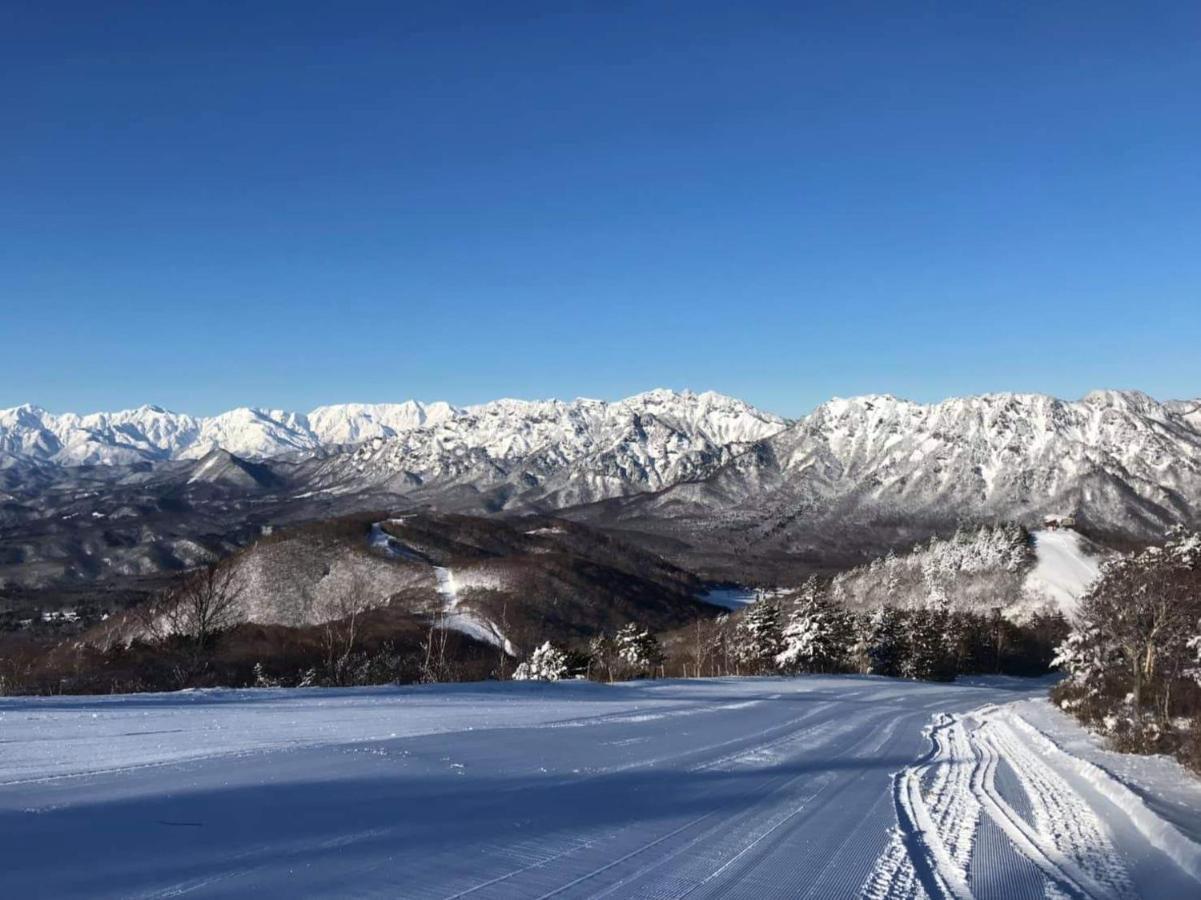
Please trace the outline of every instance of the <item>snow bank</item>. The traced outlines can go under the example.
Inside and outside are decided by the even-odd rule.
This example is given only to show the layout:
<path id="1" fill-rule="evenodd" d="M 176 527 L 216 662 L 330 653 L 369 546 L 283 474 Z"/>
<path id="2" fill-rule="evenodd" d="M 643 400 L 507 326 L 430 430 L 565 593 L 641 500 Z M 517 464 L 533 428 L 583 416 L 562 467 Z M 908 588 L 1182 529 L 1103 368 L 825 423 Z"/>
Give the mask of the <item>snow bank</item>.
<path id="1" fill-rule="evenodd" d="M 1057 759 L 1079 775 L 1126 814 L 1151 845 L 1162 851 L 1194 879 L 1201 883 L 1201 846 L 1187 837 L 1171 823 L 1151 809 L 1141 796 L 1103 767 L 1077 753 L 1069 752 L 1056 740 L 1036 727 L 1021 714 L 1020 707 L 1006 709 L 1005 717 L 1042 753 Z M 1181 771 L 1176 771 L 1176 777 L 1191 777 Z M 1172 761 L 1161 760 L 1165 765 Z"/>

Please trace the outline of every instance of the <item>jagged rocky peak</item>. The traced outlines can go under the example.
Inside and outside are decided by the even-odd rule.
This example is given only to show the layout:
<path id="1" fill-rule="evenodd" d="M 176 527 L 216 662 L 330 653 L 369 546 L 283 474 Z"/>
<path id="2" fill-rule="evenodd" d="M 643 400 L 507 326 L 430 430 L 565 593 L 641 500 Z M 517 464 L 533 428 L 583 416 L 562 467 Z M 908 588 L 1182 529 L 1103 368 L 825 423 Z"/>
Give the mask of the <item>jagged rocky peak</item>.
<path id="1" fill-rule="evenodd" d="M 1093 520 L 1116 530 L 1144 533 L 1171 522 L 1195 520 L 1201 511 L 1201 433 L 1178 404 L 1162 404 L 1139 392 L 1100 391 L 1073 402 L 1036 394 L 994 394 L 919 404 L 882 394 L 833 400 L 821 405 L 809 416 L 764 442 L 761 452 L 745 455 L 716 473 L 707 485 L 680 485 L 653 501 L 667 507 L 680 500 L 709 509 L 739 506 L 741 519 L 770 526 L 777 518 L 792 530 L 834 514 L 873 522 L 899 516 L 907 520 L 954 521 L 957 516 L 1026 520 L 1038 514 L 1065 508 L 1085 510 Z M 804 521 L 796 518 L 795 510 L 806 509 Z"/>

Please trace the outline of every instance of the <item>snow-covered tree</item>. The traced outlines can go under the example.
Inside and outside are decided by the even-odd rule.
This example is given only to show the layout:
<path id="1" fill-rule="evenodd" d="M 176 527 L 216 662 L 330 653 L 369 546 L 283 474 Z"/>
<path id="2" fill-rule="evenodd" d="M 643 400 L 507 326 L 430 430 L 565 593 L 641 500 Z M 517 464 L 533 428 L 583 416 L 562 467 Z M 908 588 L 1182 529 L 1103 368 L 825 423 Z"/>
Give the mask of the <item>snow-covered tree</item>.
<path id="1" fill-rule="evenodd" d="M 1100 698 L 1107 675 L 1116 663 L 1112 648 L 1096 628 L 1086 623 L 1082 623 L 1072 630 L 1057 649 L 1051 665 L 1065 673 L 1067 683 L 1078 689 L 1078 694 L 1065 707 L 1072 708 L 1084 702 L 1093 702 Z"/>
<path id="2" fill-rule="evenodd" d="M 616 652 L 624 668 L 631 676 L 636 677 L 652 674 L 662 660 L 662 652 L 658 639 L 648 630 L 630 623 L 618 630 L 615 638 Z"/>
<path id="3" fill-rule="evenodd" d="M 513 675 L 513 680 L 534 680 L 557 681 L 567 677 L 569 673 L 567 654 L 547 641 L 533 651 L 530 657 L 519 665 Z"/>
<path id="4" fill-rule="evenodd" d="M 902 668 L 902 675 L 913 679 L 940 681 L 952 679 L 955 675 L 953 654 L 954 650 L 948 639 L 949 616 L 944 608 L 936 605 L 911 612 L 908 619 L 909 628 L 908 649 Z"/>
<path id="5" fill-rule="evenodd" d="M 781 616 L 779 607 L 772 599 L 764 598 L 751 605 L 744 613 L 736 629 L 735 644 L 735 656 L 741 671 L 752 674 L 768 673 L 774 670 L 776 657 L 782 651 Z"/>
<path id="6" fill-rule="evenodd" d="M 907 647 L 905 613 L 889 605 L 878 609 L 869 618 L 865 627 L 863 641 L 867 670 L 869 674 L 897 677 L 901 675 L 907 654 Z"/>
<path id="7" fill-rule="evenodd" d="M 1193 655 L 1189 645 L 1197 635 L 1201 613 L 1201 535 L 1174 529 L 1165 545 L 1110 560 L 1080 604 L 1079 623 L 1064 648 L 1065 663 L 1076 665 L 1068 654 L 1086 646 L 1109 676 L 1121 677 L 1128 692 L 1133 715 L 1140 718 L 1148 705 L 1154 708 L 1163 723 L 1169 720 L 1174 688 L 1193 669 Z"/>
<path id="8" fill-rule="evenodd" d="M 1020 525 L 1002 524 L 971 529 L 962 528 L 949 538 L 934 537 L 902 554 L 890 553 L 867 564 L 834 576 L 830 593 L 832 597 L 840 597 L 848 609 L 865 611 L 889 604 L 910 610 L 925 605 L 931 596 L 941 592 L 953 598 L 959 609 L 977 609 L 1019 602 L 1022 598 L 1025 572 L 1034 561 L 1029 535 Z"/>
<path id="9" fill-rule="evenodd" d="M 811 578 L 803 590 L 802 598 L 791 613 L 782 633 L 782 648 L 775 658 L 777 667 L 786 672 L 828 672 L 838 669 L 847 655 L 850 637 L 845 611 L 839 609 L 821 595 L 815 579 Z"/>
<path id="10" fill-rule="evenodd" d="M 616 643 L 610 636 L 602 632 L 589 640 L 588 651 L 588 675 L 593 678 L 604 677 L 610 682 L 614 681 L 615 671 L 619 662 Z"/>

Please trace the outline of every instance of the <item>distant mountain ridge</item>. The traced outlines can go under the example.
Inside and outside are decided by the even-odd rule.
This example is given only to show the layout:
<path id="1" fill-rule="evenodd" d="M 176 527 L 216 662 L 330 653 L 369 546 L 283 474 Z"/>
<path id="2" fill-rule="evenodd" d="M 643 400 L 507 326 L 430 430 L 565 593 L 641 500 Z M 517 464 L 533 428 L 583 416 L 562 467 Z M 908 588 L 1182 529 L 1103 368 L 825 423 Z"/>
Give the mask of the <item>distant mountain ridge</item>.
<path id="1" fill-rule="evenodd" d="M 618 527 L 640 527 L 692 542 L 709 555 L 716 546 L 737 559 L 754 552 L 829 560 L 858 542 L 900 547 L 963 522 L 1011 521 L 1031 525 L 1047 514 L 1075 512 L 1082 526 L 1110 535 L 1143 539 L 1161 535 L 1168 525 L 1201 521 L 1201 432 L 1197 402 L 1161 402 L 1135 391 L 1096 391 L 1075 402 L 1034 394 L 998 394 L 952 399 L 926 406 L 883 394 L 832 400 L 701 480 L 681 483 L 654 494 L 621 498 L 582 512 L 580 517 Z"/>
<path id="2" fill-rule="evenodd" d="M 244 409 L 203 421 L 151 408 L 107 415 L 50 417 L 28 407 L 0 412 L 0 585 L 83 584 L 109 575 L 134 578 L 191 565 L 205 553 L 229 553 L 268 528 L 370 511 L 430 510 L 445 513 L 550 513 L 615 533 L 707 579 L 759 584 L 790 583 L 812 571 L 836 571 L 956 530 L 960 526 L 1010 522 L 1037 528 L 1044 515 L 1072 513 L 1089 536 L 1108 546 L 1158 539 L 1171 524 L 1201 525 L 1201 405 L 1195 401 L 1159 402 L 1139 392 L 1099 391 L 1073 402 L 1035 394 L 996 394 L 919 404 L 882 394 L 832 400 L 792 423 L 720 394 L 656 390 L 618 401 L 501 401 L 470 407 L 416 403 L 322 407 L 306 415 Z"/>
<path id="3" fill-rule="evenodd" d="M 150 406 L 117 412 L 87 414 L 53 414 L 30 404 L 0 411 L 0 454 L 14 460 L 49 462 L 61 465 L 122 465 L 178 459 L 199 459 L 217 448 L 246 459 L 259 460 L 294 454 L 311 454 L 337 447 L 392 439 L 425 428 L 445 425 L 444 434 L 483 427 L 494 430 L 467 440 L 503 457 L 532 440 L 571 440 L 573 433 L 602 426 L 607 419 L 653 411 L 702 430 L 708 440 L 722 444 L 750 444 L 785 426 L 784 419 L 756 410 L 748 404 L 717 394 L 656 390 L 614 402 L 580 399 L 571 402 L 503 400 L 461 408 L 444 402 L 427 403 L 345 404 L 319 407 L 307 414 L 258 408 L 240 408 L 212 417 L 195 417 Z M 539 425 L 562 422 L 563 434 Z"/>

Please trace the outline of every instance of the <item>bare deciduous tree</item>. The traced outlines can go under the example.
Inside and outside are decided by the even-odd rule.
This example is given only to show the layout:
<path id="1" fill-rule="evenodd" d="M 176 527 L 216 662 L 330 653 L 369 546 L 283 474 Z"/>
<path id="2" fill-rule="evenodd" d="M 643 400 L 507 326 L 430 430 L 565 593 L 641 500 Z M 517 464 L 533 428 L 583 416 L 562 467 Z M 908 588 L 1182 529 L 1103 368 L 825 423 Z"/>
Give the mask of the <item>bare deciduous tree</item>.
<path id="1" fill-rule="evenodd" d="M 189 640 L 199 653 L 207 651 L 215 637 L 244 620 L 244 611 L 241 603 L 244 587 L 235 566 L 228 563 L 213 563 L 187 575 L 179 585 L 169 593 L 161 609 L 160 622 L 168 634 L 181 636 Z"/>
<path id="2" fill-rule="evenodd" d="M 328 676 L 336 685 L 345 683 L 354 659 L 360 634 L 362 616 L 372 605 L 369 591 L 365 581 L 360 575 L 354 575 L 346 586 L 324 604 L 321 613 L 325 621 L 323 628 L 323 641 Z"/>
<path id="3" fill-rule="evenodd" d="M 444 615 L 440 612 L 431 621 L 426 639 L 422 643 L 423 660 L 420 677 L 421 683 L 438 683 L 451 680 L 451 673 L 446 656 L 448 632 Z"/>

